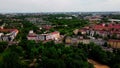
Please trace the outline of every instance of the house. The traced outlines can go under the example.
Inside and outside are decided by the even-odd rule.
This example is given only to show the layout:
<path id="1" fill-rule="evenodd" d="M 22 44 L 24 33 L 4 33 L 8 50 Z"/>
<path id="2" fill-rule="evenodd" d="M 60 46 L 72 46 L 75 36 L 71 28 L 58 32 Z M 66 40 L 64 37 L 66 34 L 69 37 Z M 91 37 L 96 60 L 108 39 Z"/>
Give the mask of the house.
<path id="1" fill-rule="evenodd" d="M 120 40 L 109 40 L 108 43 L 112 48 L 120 48 Z"/>

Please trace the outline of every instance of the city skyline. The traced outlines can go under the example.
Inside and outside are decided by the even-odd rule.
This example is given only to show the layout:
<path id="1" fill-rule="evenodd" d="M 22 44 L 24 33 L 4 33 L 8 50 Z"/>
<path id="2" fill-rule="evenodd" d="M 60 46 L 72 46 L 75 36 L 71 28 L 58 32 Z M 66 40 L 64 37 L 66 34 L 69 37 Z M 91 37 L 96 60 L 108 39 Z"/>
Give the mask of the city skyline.
<path id="1" fill-rule="evenodd" d="M 0 0 L 0 13 L 10 13 L 19 12 L 17 13 L 22 12 L 20 13 L 24 12 L 22 13 L 27 12 L 91 12 L 106 11 L 120 11 L 119 6 L 120 6 L 119 2 L 120 4 L 120 0 L 113 0 L 115 1 L 111 0 L 91 0 L 93 1 L 89 0 L 85 1 L 86 0 L 51 0 L 53 1 L 45 0 L 18 0 L 20 1 L 14 0 Z"/>

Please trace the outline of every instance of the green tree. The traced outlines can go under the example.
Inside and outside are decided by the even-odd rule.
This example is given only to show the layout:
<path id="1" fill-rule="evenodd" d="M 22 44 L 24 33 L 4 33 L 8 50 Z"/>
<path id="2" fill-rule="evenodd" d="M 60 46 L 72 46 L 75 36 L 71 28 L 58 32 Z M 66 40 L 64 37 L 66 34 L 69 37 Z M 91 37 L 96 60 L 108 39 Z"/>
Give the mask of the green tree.
<path id="1" fill-rule="evenodd" d="M 3 52 L 0 56 L 0 67 L 3 68 L 10 68 L 8 67 L 15 68 L 22 68 L 23 67 L 19 58 L 19 56 L 18 52 L 14 52 L 19 50 L 15 49 L 17 48 L 14 49 L 14 47 L 11 47 L 9 48 Z"/>
<path id="2" fill-rule="evenodd" d="M 0 53 L 3 52 L 8 45 L 8 43 L 6 42 L 0 42 Z"/>

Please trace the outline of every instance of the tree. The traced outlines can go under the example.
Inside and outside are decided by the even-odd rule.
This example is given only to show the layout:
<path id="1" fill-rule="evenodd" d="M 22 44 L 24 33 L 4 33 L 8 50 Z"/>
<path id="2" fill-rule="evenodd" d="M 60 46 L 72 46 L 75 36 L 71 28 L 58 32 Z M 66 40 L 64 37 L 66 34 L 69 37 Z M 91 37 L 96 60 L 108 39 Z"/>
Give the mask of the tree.
<path id="1" fill-rule="evenodd" d="M 10 68 L 8 67 L 15 68 L 22 68 L 22 66 L 19 58 L 19 54 L 13 50 L 12 49 L 14 48 L 7 48 L 9 49 L 5 50 L 6 51 L 2 53 L 0 57 L 1 58 L 0 61 L 0 67 L 3 68 Z"/>
<path id="2" fill-rule="evenodd" d="M 0 53 L 2 53 L 8 45 L 8 43 L 6 42 L 0 42 Z"/>

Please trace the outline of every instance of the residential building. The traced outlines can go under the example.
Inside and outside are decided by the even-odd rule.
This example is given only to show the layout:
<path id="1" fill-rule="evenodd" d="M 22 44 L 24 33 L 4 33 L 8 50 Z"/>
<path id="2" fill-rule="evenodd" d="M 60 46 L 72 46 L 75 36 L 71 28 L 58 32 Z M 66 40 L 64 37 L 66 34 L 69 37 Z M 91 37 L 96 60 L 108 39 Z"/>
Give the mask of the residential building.
<path id="1" fill-rule="evenodd" d="M 120 40 L 109 40 L 108 43 L 112 48 L 120 48 Z"/>
<path id="2" fill-rule="evenodd" d="M 74 38 L 68 37 L 65 39 L 65 43 L 68 44 L 79 44 L 77 43 L 89 44 L 90 43 L 90 39 L 86 39 Z"/>
<path id="3" fill-rule="evenodd" d="M 90 28 L 85 28 L 85 27 L 79 30 L 79 33 L 80 31 L 82 35 L 83 34 L 91 36 L 97 36 L 95 35 L 102 37 L 106 37 L 110 36 L 111 37 L 115 35 L 117 39 L 118 38 L 119 40 L 120 36 L 120 24 L 112 24 L 114 23 L 110 24 L 106 24 L 102 23 L 104 24 L 99 24 L 87 26 Z"/>
<path id="4" fill-rule="evenodd" d="M 0 34 L 0 41 L 5 41 L 10 42 L 8 41 L 13 41 L 17 35 L 19 31 L 16 29 L 0 29 L 0 32 L 3 32 L 1 33 Z M 8 34 L 4 34 L 4 32 L 6 33 Z"/>
<path id="5" fill-rule="evenodd" d="M 104 45 L 106 41 L 102 39 L 90 39 L 90 42 L 92 42 L 98 45 Z"/>
<path id="6" fill-rule="evenodd" d="M 37 36 L 37 40 L 41 40 L 42 41 L 46 40 L 46 34 L 38 34 Z"/>
<path id="7" fill-rule="evenodd" d="M 58 40 L 60 37 L 60 33 L 57 31 L 51 33 L 45 34 L 38 34 L 34 33 L 31 29 L 31 31 L 29 31 L 29 33 L 27 37 L 28 40 L 37 40 L 41 41 L 54 40 Z"/>

